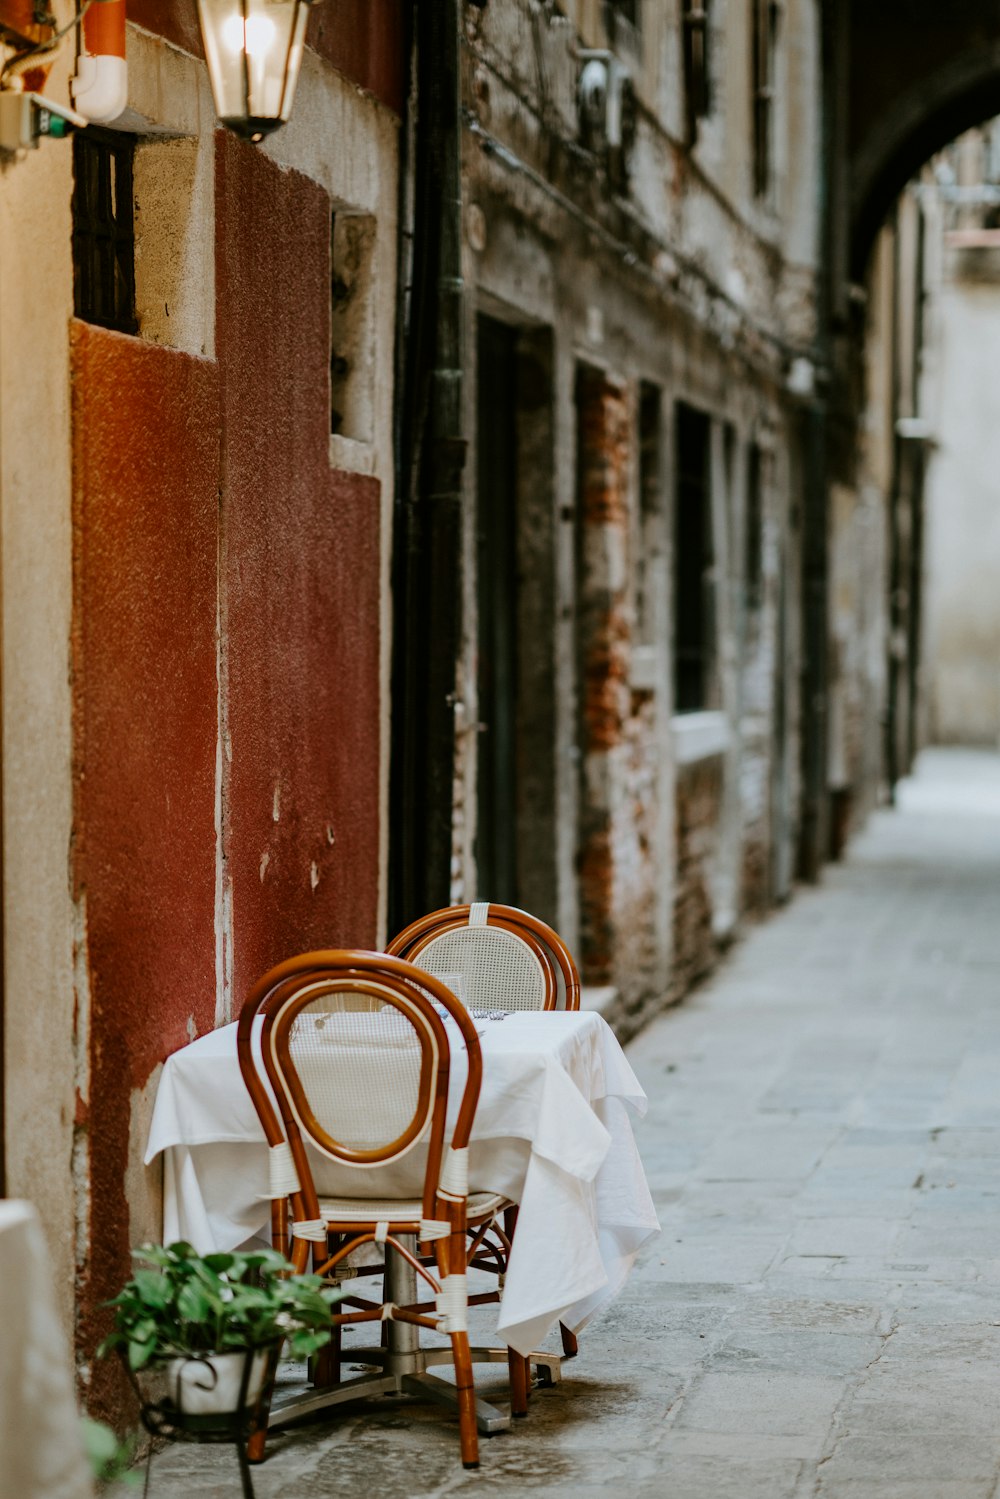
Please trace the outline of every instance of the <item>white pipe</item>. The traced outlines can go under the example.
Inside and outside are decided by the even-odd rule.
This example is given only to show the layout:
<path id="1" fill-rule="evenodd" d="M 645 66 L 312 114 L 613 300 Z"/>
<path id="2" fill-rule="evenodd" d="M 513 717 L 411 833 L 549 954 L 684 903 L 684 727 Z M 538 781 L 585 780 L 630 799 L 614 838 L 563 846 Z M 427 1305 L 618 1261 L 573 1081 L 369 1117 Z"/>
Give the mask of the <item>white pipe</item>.
<path id="1" fill-rule="evenodd" d="M 84 17 L 82 38 L 83 46 L 71 86 L 75 106 L 89 121 L 104 123 L 117 119 L 126 108 L 128 100 L 128 78 L 125 54 L 125 0 L 94 0 Z"/>

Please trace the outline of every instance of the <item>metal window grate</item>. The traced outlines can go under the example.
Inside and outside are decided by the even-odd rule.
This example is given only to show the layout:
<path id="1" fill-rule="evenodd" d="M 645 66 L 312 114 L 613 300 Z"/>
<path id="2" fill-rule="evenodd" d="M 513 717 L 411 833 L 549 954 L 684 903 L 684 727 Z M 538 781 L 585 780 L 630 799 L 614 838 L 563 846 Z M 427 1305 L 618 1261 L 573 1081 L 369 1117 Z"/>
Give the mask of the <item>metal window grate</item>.
<path id="1" fill-rule="evenodd" d="M 74 189 L 72 207 L 73 223 L 74 311 L 82 320 L 127 333 L 138 332 L 135 305 L 133 172 L 134 140 L 131 136 L 99 131 L 92 126 L 74 136 Z"/>
<path id="2" fill-rule="evenodd" d="M 748 609 L 758 609 L 763 601 L 764 588 L 763 569 L 764 511 L 763 463 L 761 447 L 753 441 L 749 446 L 747 454 L 745 560 L 745 596 Z"/>
<path id="3" fill-rule="evenodd" d="M 710 50 L 711 34 L 710 0 L 683 0 L 681 16 L 682 30 L 682 52 L 686 133 L 688 144 L 693 145 L 697 140 L 700 119 L 710 116 L 712 109 Z"/>
<path id="4" fill-rule="evenodd" d="M 753 0 L 752 64 L 753 68 L 753 180 L 755 196 L 765 198 L 770 194 L 773 172 L 773 139 L 776 57 L 781 10 L 779 0 Z"/>
<path id="5" fill-rule="evenodd" d="M 675 711 L 679 713 L 701 710 L 710 706 L 712 684 L 714 613 L 714 584 L 711 505 L 711 420 L 706 414 L 682 403 L 676 405 L 676 485 L 674 573 L 674 669 Z"/>

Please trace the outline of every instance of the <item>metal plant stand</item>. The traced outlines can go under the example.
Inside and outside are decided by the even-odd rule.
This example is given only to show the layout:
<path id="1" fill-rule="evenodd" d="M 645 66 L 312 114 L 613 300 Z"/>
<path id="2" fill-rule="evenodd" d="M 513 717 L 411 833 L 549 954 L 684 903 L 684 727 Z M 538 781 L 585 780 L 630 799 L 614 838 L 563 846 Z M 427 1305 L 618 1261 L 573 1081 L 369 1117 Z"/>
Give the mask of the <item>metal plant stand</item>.
<path id="1" fill-rule="evenodd" d="M 392 1320 L 388 1324 L 388 1346 L 380 1349 L 361 1348 L 352 1352 L 351 1358 L 377 1367 L 375 1371 L 328 1386 L 320 1386 L 275 1397 L 270 1411 L 269 1426 L 273 1430 L 326 1408 L 380 1394 L 406 1394 L 457 1408 L 457 1391 L 453 1385 L 428 1371 L 434 1366 L 453 1362 L 450 1347 L 427 1349 L 420 1348 L 418 1326 Z M 386 1256 L 386 1299 L 398 1305 L 411 1305 L 417 1301 L 417 1273 L 400 1254 L 391 1253 Z M 489 1436 L 511 1428 L 511 1415 L 477 1396 L 475 1402 L 478 1430 Z M 561 1378 L 561 1358 L 553 1354 L 534 1353 L 529 1357 L 540 1383 L 551 1385 Z M 506 1347 L 474 1347 L 471 1351 L 472 1363 L 506 1363 L 508 1355 Z M 398 1236 L 401 1243 L 413 1253 L 417 1247 L 414 1235 Z"/>
<path id="2" fill-rule="evenodd" d="M 265 1424 L 280 1351 L 280 1344 L 269 1349 L 249 1348 L 244 1356 L 237 1407 L 231 1411 L 206 1414 L 186 1411 L 183 1407 L 181 1378 L 176 1379 L 177 1400 L 168 1393 L 153 1399 L 143 1387 L 145 1382 L 123 1360 L 139 1402 L 141 1422 L 150 1436 L 172 1442 L 208 1443 L 232 1443 L 236 1449 L 244 1499 L 255 1499 L 247 1451 L 250 1438 Z M 197 1380 L 198 1387 L 211 1392 L 217 1381 L 217 1372 L 209 1358 L 194 1356 L 184 1361 L 184 1367 L 199 1366 L 205 1374 Z M 268 1361 L 259 1393 L 248 1399 L 253 1367 L 262 1352 L 267 1352 Z M 153 1448 L 151 1443 L 147 1459 L 143 1495 L 148 1499 Z"/>

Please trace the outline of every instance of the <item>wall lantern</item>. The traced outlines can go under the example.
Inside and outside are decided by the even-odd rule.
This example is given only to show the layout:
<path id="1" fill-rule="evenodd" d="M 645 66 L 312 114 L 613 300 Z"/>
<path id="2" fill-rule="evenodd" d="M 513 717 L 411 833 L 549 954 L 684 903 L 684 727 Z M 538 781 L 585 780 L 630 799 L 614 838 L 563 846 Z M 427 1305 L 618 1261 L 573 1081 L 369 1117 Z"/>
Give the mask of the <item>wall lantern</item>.
<path id="1" fill-rule="evenodd" d="M 308 14 L 316 0 L 198 0 L 199 16 L 216 110 L 221 123 L 243 138 L 257 143 L 286 122 L 290 114 L 302 58 Z"/>

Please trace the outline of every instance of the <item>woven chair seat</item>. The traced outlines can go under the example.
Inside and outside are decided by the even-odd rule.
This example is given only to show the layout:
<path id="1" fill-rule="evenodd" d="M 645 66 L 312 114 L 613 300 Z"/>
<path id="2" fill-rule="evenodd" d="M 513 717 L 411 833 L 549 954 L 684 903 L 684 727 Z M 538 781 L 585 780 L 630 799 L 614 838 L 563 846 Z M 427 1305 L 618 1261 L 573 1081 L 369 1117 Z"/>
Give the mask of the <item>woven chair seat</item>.
<path id="1" fill-rule="evenodd" d="M 321 1198 L 319 1203 L 320 1215 L 329 1222 L 366 1223 L 382 1222 L 411 1224 L 420 1222 L 423 1215 L 423 1205 L 419 1199 L 383 1199 Z M 469 1223 L 480 1220 L 510 1205 L 509 1200 L 499 1194 L 477 1191 L 468 1196 L 466 1216 Z"/>

